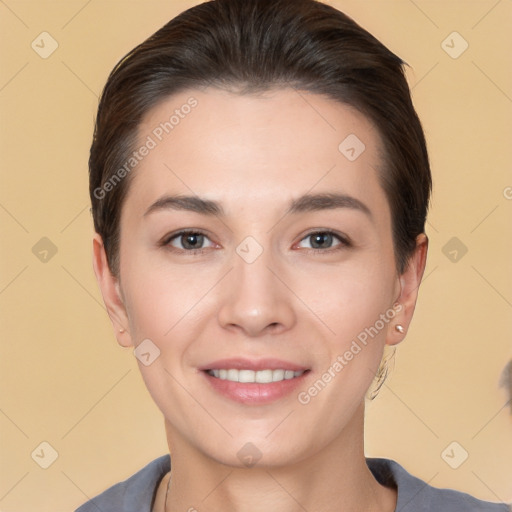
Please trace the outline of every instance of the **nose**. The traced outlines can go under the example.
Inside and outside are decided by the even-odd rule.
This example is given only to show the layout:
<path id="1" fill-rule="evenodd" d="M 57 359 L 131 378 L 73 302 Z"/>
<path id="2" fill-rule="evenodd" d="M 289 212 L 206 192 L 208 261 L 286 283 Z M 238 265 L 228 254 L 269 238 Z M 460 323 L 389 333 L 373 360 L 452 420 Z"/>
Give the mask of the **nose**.
<path id="1" fill-rule="evenodd" d="M 292 328 L 295 324 L 297 319 L 293 304 L 294 294 L 287 284 L 282 271 L 273 263 L 268 251 L 264 251 L 256 260 L 250 264 L 235 252 L 233 257 L 234 267 L 223 284 L 222 300 L 218 315 L 218 321 L 223 328 L 234 331 L 238 330 L 247 336 L 254 337 L 280 333 Z"/>

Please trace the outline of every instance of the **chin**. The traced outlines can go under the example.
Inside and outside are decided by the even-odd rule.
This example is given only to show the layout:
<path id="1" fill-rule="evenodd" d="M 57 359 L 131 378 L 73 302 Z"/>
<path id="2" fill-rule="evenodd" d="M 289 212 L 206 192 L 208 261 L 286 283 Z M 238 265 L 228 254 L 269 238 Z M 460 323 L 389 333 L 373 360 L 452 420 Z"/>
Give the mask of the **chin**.
<path id="1" fill-rule="evenodd" d="M 254 436 L 248 440 L 244 440 L 239 437 L 231 439 L 228 443 L 220 443 L 213 447 L 204 447 L 203 452 L 207 457 L 218 463 L 235 468 L 265 468 L 267 469 L 288 466 L 299 462 L 307 457 L 307 452 L 312 451 L 312 447 L 306 446 L 306 440 L 298 440 L 295 442 L 290 442 L 284 447 L 282 443 L 276 442 L 272 442 L 264 438 L 259 440 Z M 218 446 L 224 446 L 220 451 Z"/>

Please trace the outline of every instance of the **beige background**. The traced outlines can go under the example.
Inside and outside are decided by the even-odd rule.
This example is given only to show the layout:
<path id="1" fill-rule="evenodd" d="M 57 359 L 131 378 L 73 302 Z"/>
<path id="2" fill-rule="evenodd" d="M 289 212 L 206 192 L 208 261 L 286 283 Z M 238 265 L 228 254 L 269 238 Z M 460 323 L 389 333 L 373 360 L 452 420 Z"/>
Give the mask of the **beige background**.
<path id="1" fill-rule="evenodd" d="M 1 148 L 0 222 L 3 251 L 0 270 L 1 348 L 0 439 L 0 510 L 4 512 L 67 512 L 166 451 L 163 423 L 142 382 L 132 353 L 117 346 L 91 270 L 91 224 L 87 186 L 87 161 L 97 97 L 111 68 L 126 52 L 194 1 L 92 0 L 88 1 L 4 0 L 0 2 L 1 61 L 0 78 Z M 393 458 L 431 485 L 458 488 L 490 501 L 512 500 L 512 418 L 509 397 L 499 382 L 501 372 L 512 356 L 512 314 L 512 199 L 511 151 L 512 75 L 510 63 L 512 4 L 510 0 L 447 1 L 407 0 L 329 2 L 351 15 L 411 65 L 409 76 L 416 106 L 426 128 L 436 189 L 427 231 L 432 244 L 413 328 L 397 353 L 395 371 L 367 412 L 367 455 Z M 31 48 L 31 42 L 50 49 L 48 36 L 38 36 L 46 30 L 58 43 L 58 49 L 45 60 Z M 50 461 L 50 448 L 38 446 L 46 440 L 59 456 L 46 470 L 38 465 Z M 470 457 L 456 470 L 444 460 L 459 461 L 464 448 Z M 49 238 L 58 251 L 53 256 L 46 240 L 34 248 L 43 236 Z M 455 440 L 458 444 L 448 458 L 441 453 Z M 458 58 L 451 57 L 463 48 L 464 40 L 470 45 Z M 469 250 L 462 256 L 461 243 Z"/>

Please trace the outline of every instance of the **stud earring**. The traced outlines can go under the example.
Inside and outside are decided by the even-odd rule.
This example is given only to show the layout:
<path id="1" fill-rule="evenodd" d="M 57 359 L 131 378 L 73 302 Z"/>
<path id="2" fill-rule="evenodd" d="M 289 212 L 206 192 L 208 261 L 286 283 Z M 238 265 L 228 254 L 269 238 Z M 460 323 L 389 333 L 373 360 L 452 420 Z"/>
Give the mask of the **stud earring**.
<path id="1" fill-rule="evenodd" d="M 119 329 L 119 333 L 124 333 L 125 331 L 125 329 L 121 329 L 123 328 Z"/>
<path id="2" fill-rule="evenodd" d="M 403 334 L 404 332 L 404 328 L 401 324 L 397 324 L 396 326 L 395 324 L 395 330 L 400 333 Z"/>

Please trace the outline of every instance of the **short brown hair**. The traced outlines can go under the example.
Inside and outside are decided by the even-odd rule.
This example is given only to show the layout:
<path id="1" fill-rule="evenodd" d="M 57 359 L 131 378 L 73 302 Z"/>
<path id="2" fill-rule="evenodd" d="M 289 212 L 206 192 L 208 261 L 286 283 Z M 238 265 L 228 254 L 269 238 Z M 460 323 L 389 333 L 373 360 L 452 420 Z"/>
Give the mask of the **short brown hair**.
<path id="1" fill-rule="evenodd" d="M 402 273 L 416 246 L 416 237 L 423 232 L 432 185 L 429 162 L 423 130 L 413 105 L 404 72 L 404 62 L 369 33 L 340 11 L 315 0 L 213 0 L 196 6 L 179 15 L 126 55 L 111 72 L 100 100 L 89 162 L 92 209 L 95 229 L 103 239 L 110 269 L 117 276 L 119 271 L 119 237 L 121 209 L 130 181 L 131 174 L 106 190 L 105 185 L 113 179 L 134 150 L 141 121 L 151 108 L 169 96 L 188 89 L 211 86 L 229 90 L 234 87 L 243 94 L 281 87 L 291 87 L 323 95 L 355 108 L 375 124 L 383 142 L 384 152 L 380 181 L 390 205 L 397 270 Z"/>

